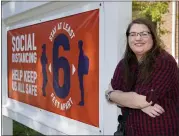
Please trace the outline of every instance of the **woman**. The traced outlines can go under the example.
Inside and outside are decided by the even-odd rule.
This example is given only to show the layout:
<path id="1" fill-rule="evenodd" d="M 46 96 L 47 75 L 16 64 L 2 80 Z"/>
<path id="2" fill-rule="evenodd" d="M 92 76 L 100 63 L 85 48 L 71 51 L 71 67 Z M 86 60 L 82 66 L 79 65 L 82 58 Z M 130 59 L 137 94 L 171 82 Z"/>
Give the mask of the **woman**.
<path id="1" fill-rule="evenodd" d="M 150 20 L 140 18 L 132 21 L 129 25 L 126 32 L 127 43 L 124 57 L 118 64 L 114 73 L 110 86 L 106 92 L 106 95 L 109 100 L 121 106 L 122 112 L 123 114 L 128 108 L 129 114 L 127 117 L 126 128 L 126 135 L 129 136 L 179 136 L 179 129 L 178 118 L 176 110 L 177 100 L 179 89 L 177 71 L 177 64 L 173 57 L 169 54 L 163 49 L 162 44 L 157 36 L 156 30 L 154 25 Z"/>

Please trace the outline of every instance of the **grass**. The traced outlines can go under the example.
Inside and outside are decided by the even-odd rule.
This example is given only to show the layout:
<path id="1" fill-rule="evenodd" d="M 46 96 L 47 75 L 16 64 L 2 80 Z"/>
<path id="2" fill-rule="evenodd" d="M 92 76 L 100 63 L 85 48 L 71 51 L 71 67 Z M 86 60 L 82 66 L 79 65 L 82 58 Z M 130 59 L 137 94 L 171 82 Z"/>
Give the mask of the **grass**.
<path id="1" fill-rule="evenodd" d="M 44 135 L 34 130 L 19 123 L 15 121 L 13 121 L 13 135 L 16 136 L 44 136 Z"/>

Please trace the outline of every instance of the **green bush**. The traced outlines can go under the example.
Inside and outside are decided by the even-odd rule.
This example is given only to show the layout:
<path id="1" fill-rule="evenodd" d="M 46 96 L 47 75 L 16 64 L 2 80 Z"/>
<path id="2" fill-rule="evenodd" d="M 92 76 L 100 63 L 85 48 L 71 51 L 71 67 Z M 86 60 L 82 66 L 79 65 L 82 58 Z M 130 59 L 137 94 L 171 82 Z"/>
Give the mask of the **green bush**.
<path id="1" fill-rule="evenodd" d="M 19 123 L 15 121 L 13 121 L 13 135 L 16 136 L 34 136 L 32 135 L 36 136 L 39 135 L 37 136 L 42 136 L 44 135 L 34 130 Z"/>

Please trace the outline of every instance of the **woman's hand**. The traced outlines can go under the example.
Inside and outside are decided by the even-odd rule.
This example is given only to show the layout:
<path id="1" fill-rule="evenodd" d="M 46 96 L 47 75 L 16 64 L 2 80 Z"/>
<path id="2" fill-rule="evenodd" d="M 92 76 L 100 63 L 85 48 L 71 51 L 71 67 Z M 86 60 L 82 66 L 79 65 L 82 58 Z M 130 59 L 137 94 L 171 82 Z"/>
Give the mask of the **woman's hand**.
<path id="1" fill-rule="evenodd" d="M 142 109 L 141 110 L 145 113 L 149 115 L 151 117 L 156 118 L 154 117 L 159 116 L 166 111 L 164 111 L 164 110 L 160 105 L 156 104 L 153 106 L 149 106 Z"/>

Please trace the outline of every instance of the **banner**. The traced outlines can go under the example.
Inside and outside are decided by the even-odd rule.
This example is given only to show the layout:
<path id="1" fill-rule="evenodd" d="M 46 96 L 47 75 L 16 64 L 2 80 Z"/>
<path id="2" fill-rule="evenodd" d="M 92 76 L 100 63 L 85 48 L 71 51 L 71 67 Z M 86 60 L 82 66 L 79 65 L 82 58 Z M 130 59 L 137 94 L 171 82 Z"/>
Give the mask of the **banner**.
<path id="1" fill-rule="evenodd" d="M 8 97 L 27 104 L 64 116 L 99 128 L 99 9 L 90 11 L 65 17 L 49 21 L 16 29 L 9 30 L 7 34 L 8 53 Z"/>

